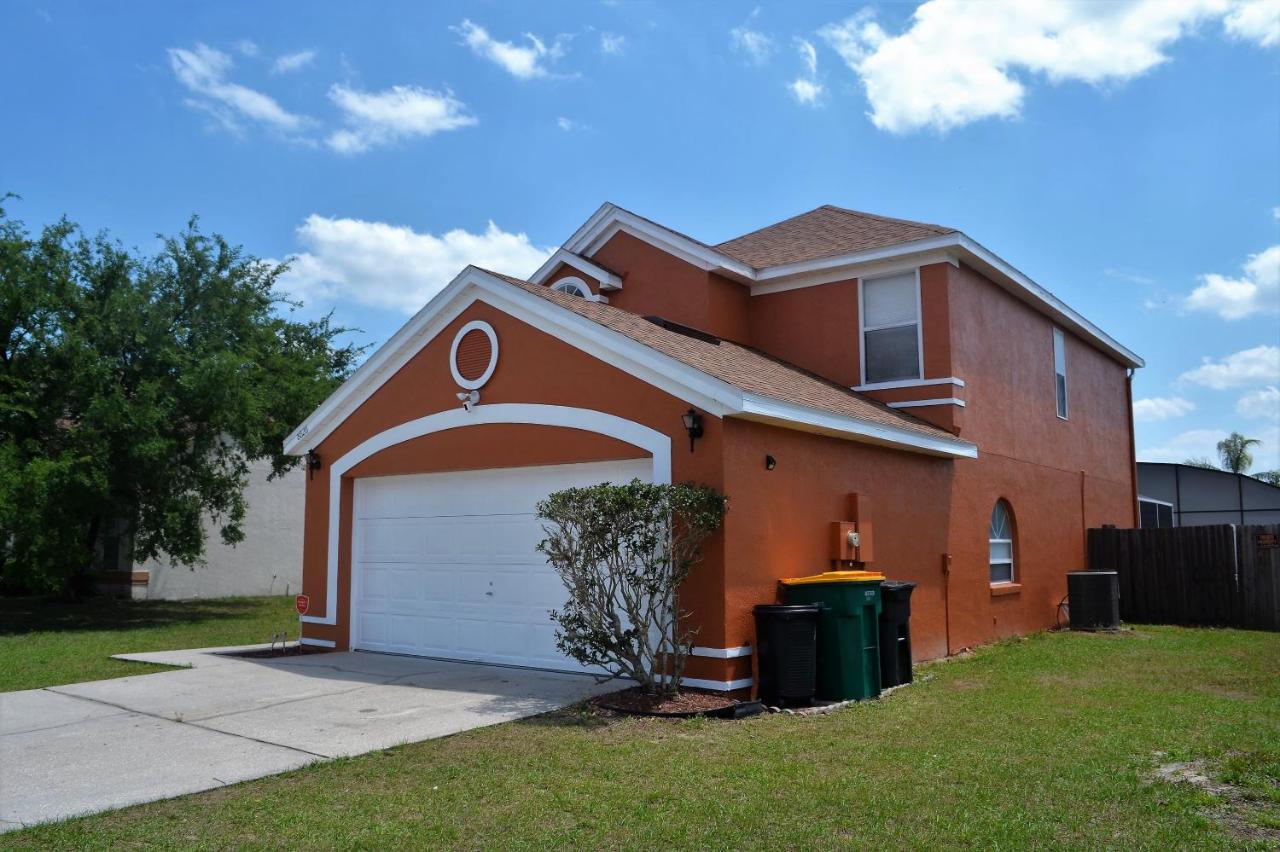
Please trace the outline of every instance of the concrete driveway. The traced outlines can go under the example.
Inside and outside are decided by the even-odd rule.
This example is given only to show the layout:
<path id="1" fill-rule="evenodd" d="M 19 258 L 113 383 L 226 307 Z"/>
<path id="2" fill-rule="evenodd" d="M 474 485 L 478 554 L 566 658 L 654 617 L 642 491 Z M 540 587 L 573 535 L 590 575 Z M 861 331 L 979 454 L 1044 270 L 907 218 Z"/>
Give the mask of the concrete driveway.
<path id="1" fill-rule="evenodd" d="M 586 676 L 365 653 L 331 653 L 272 659 L 225 657 L 226 648 L 149 654 L 121 655 L 123 659 L 191 666 L 187 669 L 27 691 L 0 694 L 0 830 L 182 795 L 290 770 L 311 763 L 428 739 L 542 713 L 618 687 Z"/>

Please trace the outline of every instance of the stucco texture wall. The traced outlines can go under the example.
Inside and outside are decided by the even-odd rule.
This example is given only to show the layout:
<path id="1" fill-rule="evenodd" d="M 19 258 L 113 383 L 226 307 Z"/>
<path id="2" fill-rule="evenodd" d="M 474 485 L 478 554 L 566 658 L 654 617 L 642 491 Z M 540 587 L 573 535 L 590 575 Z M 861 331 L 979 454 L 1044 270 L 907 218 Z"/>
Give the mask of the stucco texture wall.
<path id="1" fill-rule="evenodd" d="M 481 390 L 481 405 L 526 402 L 592 409 L 638 422 L 671 436 L 673 481 L 692 481 L 723 489 L 721 420 L 707 415 L 704 434 L 691 454 L 680 416 L 690 405 L 485 303 L 476 302 L 462 312 L 317 447 L 322 459 L 332 462 L 368 438 L 400 423 L 459 406 L 447 361 L 452 337 L 465 322 L 477 319 L 491 323 L 499 337 L 500 357 L 492 377 Z M 341 535 L 339 545 L 339 590 L 349 589 L 352 477 L 561 463 L 647 456 L 645 451 L 606 436 L 556 427 L 496 424 L 451 430 L 414 439 L 373 455 L 343 478 Z M 329 475 L 325 468 L 307 483 L 307 524 L 303 554 L 305 586 L 316 612 L 324 612 L 328 525 Z M 716 644 L 722 640 L 722 538 L 718 535 L 709 542 L 704 557 L 685 590 L 683 604 L 697 622 L 700 643 Z M 340 592 L 336 626 L 307 624 L 306 635 L 347 646 L 350 601 Z M 719 668 L 706 673 L 691 661 L 690 676 L 718 676 Z"/>
<path id="2" fill-rule="evenodd" d="M 223 545 L 217 524 L 210 517 L 205 520 L 206 549 L 205 564 L 192 567 L 171 564 L 166 560 L 152 560 L 136 565 L 134 570 L 150 572 L 146 595 L 148 599 L 180 599 L 297 594 L 301 587 L 302 567 L 299 557 L 302 548 L 306 472 L 299 467 L 278 479 L 269 481 L 270 461 L 262 460 L 251 465 L 248 485 L 245 492 L 248 508 L 243 526 L 245 538 L 235 546 Z"/>

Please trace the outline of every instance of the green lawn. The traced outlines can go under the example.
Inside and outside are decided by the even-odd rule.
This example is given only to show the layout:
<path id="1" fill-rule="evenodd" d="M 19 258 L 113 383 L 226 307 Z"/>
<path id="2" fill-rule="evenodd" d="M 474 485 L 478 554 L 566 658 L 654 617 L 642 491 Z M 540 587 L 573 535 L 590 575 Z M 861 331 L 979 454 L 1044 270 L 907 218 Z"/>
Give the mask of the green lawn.
<path id="1" fill-rule="evenodd" d="M 94 597 L 76 602 L 35 598 L 0 598 L 0 692 L 103 679 L 162 670 L 166 667 L 112 660 L 112 654 L 269 642 L 273 633 L 287 629 L 293 639 L 297 637 L 298 620 L 290 597 L 264 598 L 236 598 L 193 601 L 124 601 Z"/>
<path id="2" fill-rule="evenodd" d="M 212 792 L 38 828 L 0 839 L 0 845 L 66 848 L 394 847 L 607 848 L 784 848 L 1055 847 L 1171 849 L 1274 846 L 1280 839 L 1280 634 L 1146 627 L 1120 635 L 1045 634 L 988 647 L 966 658 L 920 667 L 918 684 L 876 701 L 817 717 L 768 716 L 740 722 L 606 719 L 580 709 L 313 767 Z M 1159 764 L 1203 760 L 1214 776 L 1237 786 L 1232 797 L 1150 779 Z"/>

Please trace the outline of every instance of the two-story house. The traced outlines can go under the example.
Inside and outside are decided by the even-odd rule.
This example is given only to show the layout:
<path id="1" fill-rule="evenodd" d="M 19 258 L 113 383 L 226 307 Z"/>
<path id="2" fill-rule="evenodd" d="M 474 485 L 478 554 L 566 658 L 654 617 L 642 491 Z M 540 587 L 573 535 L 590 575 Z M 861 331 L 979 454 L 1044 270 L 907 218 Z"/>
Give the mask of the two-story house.
<path id="1" fill-rule="evenodd" d="M 751 685 L 752 606 L 776 600 L 777 579 L 818 573 L 832 567 L 835 522 L 854 523 L 862 543 L 852 557 L 891 577 L 915 581 L 912 627 L 916 658 L 934 658 L 993 638 L 1051 627 L 1066 591 L 1065 573 L 1084 567 L 1085 529 L 1103 524 L 1135 526 L 1137 509 L 1129 379 L 1142 360 L 997 255 L 957 230 L 826 207 L 711 246 L 606 203 L 527 282 L 468 267 L 382 347 L 288 440 L 289 453 L 309 453 L 303 583 L 312 603 L 303 640 L 310 644 L 569 670 L 579 667 L 556 651 L 549 610 L 563 603 L 564 587 L 533 548 L 543 533 L 532 511 L 537 500 L 562 487 L 611 480 L 692 481 L 712 485 L 730 497 L 730 512 L 683 591 L 682 603 L 700 632 L 687 672 L 692 685 L 735 690 Z"/>

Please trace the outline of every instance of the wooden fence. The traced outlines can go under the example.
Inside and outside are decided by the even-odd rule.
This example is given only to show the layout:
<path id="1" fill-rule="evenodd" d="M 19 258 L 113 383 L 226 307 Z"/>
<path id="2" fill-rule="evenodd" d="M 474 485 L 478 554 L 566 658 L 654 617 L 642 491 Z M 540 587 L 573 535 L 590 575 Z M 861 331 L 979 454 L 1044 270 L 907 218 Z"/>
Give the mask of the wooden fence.
<path id="1" fill-rule="evenodd" d="M 1253 629 L 1280 631 L 1280 525 L 1224 525 L 1151 529 L 1089 529 L 1088 534 L 1088 562 L 1090 569 L 1118 571 L 1121 619 L 1129 622 L 1232 626 Z"/>

